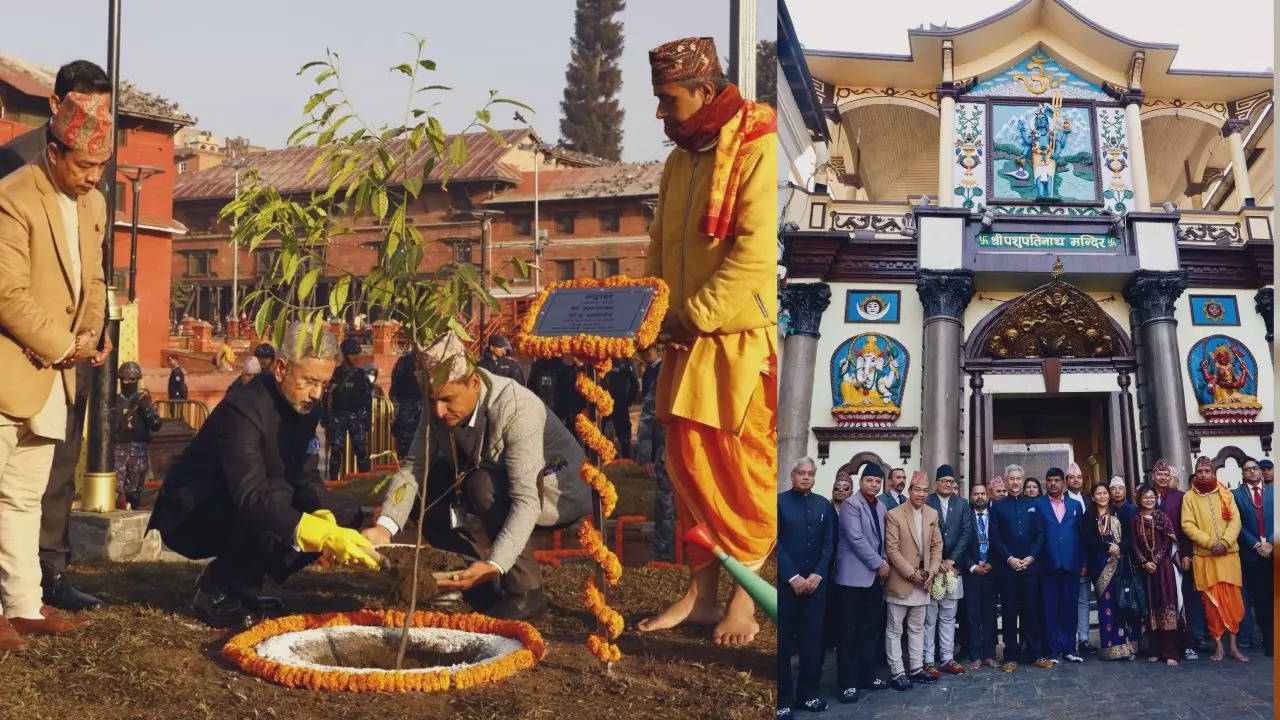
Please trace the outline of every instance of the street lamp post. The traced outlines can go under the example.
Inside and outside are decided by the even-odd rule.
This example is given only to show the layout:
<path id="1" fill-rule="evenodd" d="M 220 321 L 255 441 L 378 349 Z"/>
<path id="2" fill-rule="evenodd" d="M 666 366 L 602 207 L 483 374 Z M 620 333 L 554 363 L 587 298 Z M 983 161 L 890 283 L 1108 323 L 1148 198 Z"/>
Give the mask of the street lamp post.
<path id="1" fill-rule="evenodd" d="M 144 181 L 150 177 L 163 172 L 161 168 L 143 165 L 132 165 L 126 164 L 117 166 L 117 172 L 131 183 L 132 195 L 132 206 L 130 260 L 128 284 L 128 300 L 132 303 L 136 298 L 137 252 L 138 244 L 139 212 L 139 203 L 140 195 Z"/>
<path id="2" fill-rule="evenodd" d="M 481 226 L 481 281 L 485 291 L 489 290 L 489 276 L 491 243 L 490 236 L 492 220 L 496 217 L 505 214 L 501 211 L 489 210 L 472 210 L 469 215 L 480 220 Z M 485 339 L 487 328 L 487 311 L 485 303 L 481 303 L 479 311 L 479 319 L 480 337 Z"/>
<path id="3" fill-rule="evenodd" d="M 241 171 L 249 165 L 248 154 L 248 141 L 244 138 L 236 138 L 227 140 L 227 152 L 229 159 L 224 163 L 235 170 L 234 183 L 234 199 L 238 200 Z M 240 314 L 238 302 L 239 266 L 239 244 L 236 235 L 238 231 L 238 220 L 234 220 L 233 225 L 231 242 L 233 254 L 233 283 L 232 287 L 231 314 L 234 321 L 238 322 Z"/>

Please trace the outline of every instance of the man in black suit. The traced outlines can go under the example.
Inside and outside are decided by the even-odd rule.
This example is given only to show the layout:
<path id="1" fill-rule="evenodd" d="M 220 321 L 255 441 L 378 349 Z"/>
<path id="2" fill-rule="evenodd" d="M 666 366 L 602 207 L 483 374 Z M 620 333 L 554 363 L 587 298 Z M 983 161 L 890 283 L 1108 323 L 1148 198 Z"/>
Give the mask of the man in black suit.
<path id="1" fill-rule="evenodd" d="M 974 531 L 969 504 L 965 499 L 957 496 L 958 484 L 951 465 L 942 465 L 937 470 L 935 477 L 935 491 L 926 499 L 926 503 L 939 513 L 939 523 L 943 541 L 941 573 L 954 569 L 962 578 L 967 572 L 971 561 L 970 552 Z M 932 674 L 940 671 L 955 675 L 964 673 L 964 668 L 954 660 L 954 647 L 957 609 L 960 598 L 965 597 L 962 583 L 952 592 L 939 599 L 931 599 L 926 612 L 924 648 L 925 673 Z M 939 664 L 934 665 L 935 657 Z"/>
<path id="2" fill-rule="evenodd" d="M 818 697 L 818 685 L 821 674 L 823 626 L 833 551 L 831 539 L 835 531 L 835 511 L 830 501 L 812 492 L 816 467 L 812 459 L 805 457 L 796 462 L 790 474 L 792 487 L 778 496 L 778 544 L 777 548 L 779 605 L 777 656 L 778 668 L 778 717 L 789 717 L 793 701 L 805 710 L 819 712 L 827 708 L 827 702 Z M 792 654 L 797 647 L 799 654 L 799 682 L 793 693 Z"/>
<path id="3" fill-rule="evenodd" d="M 886 479 L 885 489 L 878 498 L 886 504 L 886 512 L 906 502 L 905 488 L 907 480 L 905 470 L 901 468 L 893 468 Z"/>
<path id="4" fill-rule="evenodd" d="M 64 575 L 70 559 L 69 516 L 75 493 L 75 474 L 80 455 L 88 396 L 93 374 L 92 366 L 100 365 L 101 361 L 77 363 L 74 402 L 68 404 L 65 440 L 56 443 L 47 486 L 42 497 L 39 542 L 39 558 L 42 575 L 43 603 L 72 612 L 89 609 L 101 604 L 101 600 L 74 587 Z M 84 60 L 76 60 L 61 67 L 56 76 L 52 95 L 48 98 L 51 114 L 55 114 L 62 98 L 72 92 L 109 95 L 112 87 L 106 74 L 97 64 Z M 47 125 L 21 134 L 0 148 L 0 179 L 23 166 L 38 160 L 48 147 Z M 112 350 L 109 335 L 101 332 L 104 353 Z M 105 195 L 107 184 L 105 174 L 98 187 Z"/>
<path id="5" fill-rule="evenodd" d="M 1005 469 L 1004 481 L 1009 494 L 990 507 L 993 518 L 991 538 L 993 564 L 998 568 L 1004 647 L 1003 671 L 1012 672 L 1017 669 L 1017 658 L 1023 652 L 1038 665 L 1053 666 L 1039 654 L 1042 650 L 1040 612 L 1039 568 L 1034 561 L 1041 550 L 1042 539 L 1036 513 L 1036 499 L 1022 497 L 1023 472 L 1021 466 L 1011 465 Z"/>
<path id="6" fill-rule="evenodd" d="M 991 553 L 990 543 L 993 527 L 993 517 L 990 511 L 986 485 L 976 484 L 970 490 L 970 514 L 974 532 L 970 539 L 967 562 L 970 563 L 963 576 L 970 662 L 967 669 L 976 670 L 983 664 L 993 668 L 997 666 L 995 661 L 997 576 L 989 557 Z"/>
<path id="7" fill-rule="evenodd" d="M 266 575 L 280 582 L 323 554 L 346 565 L 357 562 L 376 568 L 379 564 L 370 544 L 358 531 L 366 517 L 355 500 L 328 492 L 320 477 L 316 431 L 322 394 L 333 372 L 338 351 L 336 339 L 326 329 L 313 347 L 309 328 L 295 322 L 288 330 L 272 376 L 264 377 L 219 403 L 167 475 L 150 522 L 170 548 L 191 559 L 214 558 L 199 578 L 192 607 L 199 618 L 216 627 L 246 627 L 257 621 L 263 611 L 282 609 L 281 600 L 259 595 Z"/>

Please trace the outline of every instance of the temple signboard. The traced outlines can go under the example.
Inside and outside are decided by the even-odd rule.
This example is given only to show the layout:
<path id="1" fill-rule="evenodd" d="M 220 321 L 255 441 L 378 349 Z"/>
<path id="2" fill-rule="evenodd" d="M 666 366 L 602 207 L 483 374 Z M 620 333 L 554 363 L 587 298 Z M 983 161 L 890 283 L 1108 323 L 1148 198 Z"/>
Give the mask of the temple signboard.
<path id="1" fill-rule="evenodd" d="M 1119 238 L 1111 235 L 1076 234 L 1060 233 L 1021 233 L 995 232 L 993 233 L 981 233 L 976 236 L 977 247 L 981 250 L 996 252 L 1070 252 L 1117 253 L 1123 251 L 1123 244 Z"/>

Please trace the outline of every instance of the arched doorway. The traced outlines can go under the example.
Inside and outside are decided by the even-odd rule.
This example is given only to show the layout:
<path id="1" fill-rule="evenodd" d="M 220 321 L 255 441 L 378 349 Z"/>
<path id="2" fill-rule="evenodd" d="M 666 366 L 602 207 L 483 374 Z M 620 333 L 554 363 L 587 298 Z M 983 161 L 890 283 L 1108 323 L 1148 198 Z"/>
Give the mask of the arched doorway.
<path id="1" fill-rule="evenodd" d="M 1121 474 L 1131 487 L 1139 483 L 1133 402 L 1128 390 L 1136 365 L 1130 335 L 1088 294 L 1057 276 L 1048 283 L 998 306 L 973 327 L 964 345 L 964 368 L 970 377 L 969 451 L 972 476 L 986 479 L 1010 464 L 1022 465 L 1026 475 L 1041 478 L 1049 467 L 1065 468 L 1072 461 L 1080 465 L 1088 485 Z"/>

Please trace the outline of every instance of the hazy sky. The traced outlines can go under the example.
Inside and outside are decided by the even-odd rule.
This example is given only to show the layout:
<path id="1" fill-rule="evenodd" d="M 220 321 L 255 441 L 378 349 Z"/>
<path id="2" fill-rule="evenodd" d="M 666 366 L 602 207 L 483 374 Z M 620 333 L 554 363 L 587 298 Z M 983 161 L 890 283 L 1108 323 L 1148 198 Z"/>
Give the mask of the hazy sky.
<path id="1" fill-rule="evenodd" d="M 1178 0 L 1171 2 L 1096 0 L 1070 0 L 1069 5 L 1095 23 L 1133 40 L 1181 45 L 1172 67 L 1183 69 L 1243 70 L 1262 71 L 1273 66 L 1274 0 L 1239 0 L 1235 2 L 1211 4 Z M 800 40 L 807 48 L 900 54 L 909 53 L 907 29 L 930 23 L 960 27 L 990 16 L 1012 6 L 1015 0 L 969 0 L 963 4 L 947 0 L 911 0 L 904 2 L 833 2 L 829 0 L 785 0 Z"/>
<path id="2" fill-rule="evenodd" d="M 432 83 L 452 86 L 437 110 L 447 131 L 464 126 L 492 89 L 535 107 L 536 115 L 525 114 L 544 141 L 557 142 L 565 70 L 569 59 L 574 10 L 574 0 L 364 0 L 354 3 L 335 0 L 219 0 L 122 0 L 121 76 L 144 90 L 171 99 L 199 120 L 199 126 L 221 136 L 246 136 L 256 144 L 280 148 L 300 121 L 302 108 L 315 85 L 294 75 L 304 62 L 323 58 L 326 46 L 340 53 L 347 87 L 357 107 L 373 123 L 398 121 L 405 108 L 404 76 L 386 69 L 412 59 L 415 48 L 405 32 L 427 38 L 426 56 L 438 62 Z M 632 0 L 620 15 L 625 34 L 621 99 L 624 109 L 624 161 L 661 160 L 665 155 L 661 123 L 655 120 L 646 51 L 662 42 L 688 35 L 714 36 L 722 58 L 728 56 L 728 0 Z M 0 51 L 54 67 L 80 56 L 106 65 L 106 0 L 67 0 L 55 6 L 29 2 L 6 2 L 0 29 Z M 775 36 L 776 5 L 760 0 L 758 31 L 763 39 Z M 508 108 L 493 114 L 498 128 L 519 127 Z"/>

